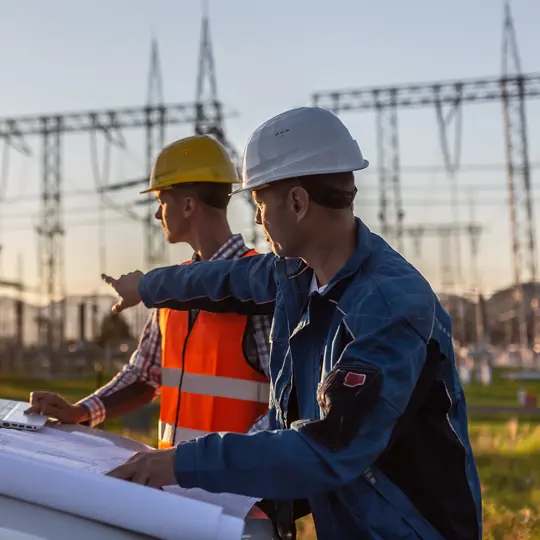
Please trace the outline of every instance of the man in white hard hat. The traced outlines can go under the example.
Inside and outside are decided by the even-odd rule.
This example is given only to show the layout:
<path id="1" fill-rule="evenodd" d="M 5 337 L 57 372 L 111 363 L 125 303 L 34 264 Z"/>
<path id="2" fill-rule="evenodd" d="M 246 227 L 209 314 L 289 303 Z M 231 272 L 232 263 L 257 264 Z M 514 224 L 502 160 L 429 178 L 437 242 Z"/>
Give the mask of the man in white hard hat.
<path id="1" fill-rule="evenodd" d="M 234 261 L 222 261 L 154 270 L 145 275 L 135 271 L 115 284 L 123 309 L 142 301 L 149 307 L 168 307 L 179 311 L 198 307 L 217 312 L 258 313 L 274 307 L 271 341 L 271 430 L 254 434 L 210 434 L 165 451 L 138 455 L 109 475 L 155 487 L 175 482 L 185 487 L 251 495 L 275 501 L 274 519 L 281 538 L 294 538 L 295 504 L 307 498 L 320 540 L 366 538 L 481 539 L 481 495 L 476 467 L 469 440 L 465 401 L 454 363 L 450 318 L 422 275 L 352 213 L 352 203 L 356 192 L 353 173 L 368 166 L 356 141 L 335 114 L 319 108 L 300 108 L 283 113 L 260 126 L 249 139 L 244 153 L 242 189 L 251 190 L 258 209 L 257 217 L 275 253 Z"/>

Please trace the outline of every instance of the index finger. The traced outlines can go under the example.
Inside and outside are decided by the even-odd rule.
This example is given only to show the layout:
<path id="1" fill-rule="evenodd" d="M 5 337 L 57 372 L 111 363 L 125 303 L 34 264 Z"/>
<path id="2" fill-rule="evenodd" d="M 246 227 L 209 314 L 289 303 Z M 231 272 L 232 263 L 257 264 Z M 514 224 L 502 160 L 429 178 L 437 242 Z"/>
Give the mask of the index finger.
<path id="1" fill-rule="evenodd" d="M 31 414 L 35 414 L 40 412 L 41 408 L 41 404 L 39 403 L 32 405 L 23 412 L 23 414 L 27 415 Z"/>
<path id="2" fill-rule="evenodd" d="M 116 284 L 117 280 L 108 275 L 104 274 L 101 274 L 101 279 L 106 283 L 113 286 Z"/>
<path id="3" fill-rule="evenodd" d="M 32 392 L 30 393 L 29 404 L 33 406 L 37 404 L 45 398 L 49 393 L 50 392 L 37 391 L 39 392 Z"/>
<path id="4" fill-rule="evenodd" d="M 131 480 L 135 472 L 135 468 L 133 467 L 131 463 L 125 463 L 108 472 L 104 475 L 111 477 L 123 480 Z"/>
<path id="5" fill-rule="evenodd" d="M 30 397 L 29 404 L 30 402 L 30 407 L 24 411 L 24 414 L 30 414 L 39 412 L 46 397 L 50 395 L 50 393 L 41 391 L 39 392 L 31 392 Z"/>

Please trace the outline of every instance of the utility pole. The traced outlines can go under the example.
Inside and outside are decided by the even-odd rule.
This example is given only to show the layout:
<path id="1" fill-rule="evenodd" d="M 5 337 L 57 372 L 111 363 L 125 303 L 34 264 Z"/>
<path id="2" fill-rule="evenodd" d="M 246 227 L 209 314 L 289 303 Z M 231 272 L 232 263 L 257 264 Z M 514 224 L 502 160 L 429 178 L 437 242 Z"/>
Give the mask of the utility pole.
<path id="1" fill-rule="evenodd" d="M 208 134 L 213 136 L 224 145 L 238 169 L 240 168 L 240 159 L 238 153 L 225 134 L 225 118 L 235 116 L 237 113 L 225 112 L 223 103 L 218 99 L 217 80 L 210 29 L 210 25 L 207 4 L 205 3 L 202 17 L 195 99 L 194 106 L 195 112 L 192 123 L 195 134 Z M 131 180 L 109 185 L 104 187 L 103 191 L 111 192 L 141 186 L 148 182 L 148 178 Z M 152 205 L 154 198 L 150 197 L 136 201 L 135 206 L 143 205 L 148 206 L 146 222 L 154 224 Z M 155 93 L 160 94 L 160 77 L 158 69 L 154 68 L 149 71 L 154 79 Z M 158 65 L 157 52 L 153 52 L 151 56 L 151 65 Z M 255 245 L 257 241 L 257 235 L 255 227 L 253 227 L 251 240 Z M 154 238 L 164 242 L 162 231 L 158 230 L 159 235 Z M 254 206 L 250 196 L 247 199 L 254 214 Z M 157 46 L 153 46 L 153 50 L 157 51 Z M 152 235 L 156 231 L 152 228 Z M 149 89 L 151 84 L 149 80 Z"/>
<path id="2" fill-rule="evenodd" d="M 404 254 L 403 235 L 403 226 L 404 214 L 402 202 L 400 179 L 400 166 L 397 94 L 393 89 L 388 90 L 384 89 L 374 95 L 376 115 L 376 129 L 377 151 L 379 167 L 379 198 L 380 202 L 379 217 L 383 237 L 392 242 L 400 253 Z M 389 236 L 391 227 L 394 231 L 393 237 Z"/>
<path id="3" fill-rule="evenodd" d="M 163 87 L 157 39 L 153 38 L 151 44 L 151 53 L 148 80 L 147 107 L 158 110 L 156 121 L 152 121 L 148 118 L 145 126 L 146 130 L 146 165 L 149 178 L 155 157 L 163 148 L 165 144 L 165 124 Z M 145 233 L 146 263 L 149 268 L 166 261 L 166 242 L 161 228 L 154 217 L 155 211 L 155 196 L 152 192 L 147 195 L 148 202 L 145 219 Z"/>
<path id="4" fill-rule="evenodd" d="M 537 303 L 536 278 L 536 235 L 533 211 L 533 198 L 530 177 L 530 169 L 525 104 L 527 93 L 527 76 L 522 73 L 516 34 L 509 5 L 506 1 L 505 8 L 503 34 L 502 71 L 504 79 L 501 84 L 507 160 L 507 179 L 511 228 L 514 282 L 515 287 L 514 294 L 515 309 L 518 321 L 520 346 L 531 349 L 536 336 L 534 315 L 531 319 L 530 334 L 527 330 L 527 320 L 531 310 L 531 303 Z M 526 298 L 523 285 L 528 282 L 534 290 L 531 299 Z M 507 77 L 514 77 L 514 88 L 510 87 Z"/>
<path id="5" fill-rule="evenodd" d="M 226 138 L 222 113 L 221 103 L 218 99 L 217 81 L 211 36 L 208 9 L 208 3 L 204 2 L 200 38 L 195 102 L 197 107 L 197 114 L 194 127 L 195 135 L 211 134 L 227 148 L 233 158 L 237 158 L 237 154 Z M 206 108 L 202 105 L 206 103 Z"/>
<path id="6" fill-rule="evenodd" d="M 458 88 L 454 102 L 447 105 L 448 111 L 444 113 L 444 105 L 439 95 L 436 99 L 435 108 L 439 131 L 439 136 L 444 165 L 450 185 L 451 193 L 452 222 L 457 225 L 460 219 L 459 212 L 459 190 L 457 174 L 460 164 L 462 141 L 462 105 L 460 88 Z M 461 246 L 461 237 L 458 228 L 454 228 L 454 232 L 447 240 L 446 247 L 442 256 L 449 257 L 450 246 L 453 246 L 452 253 L 454 275 L 452 281 L 452 293 L 454 297 L 463 296 L 464 291 L 462 287 L 463 281 Z M 464 302 L 459 302 L 457 319 L 461 326 L 459 330 L 461 335 L 465 335 L 465 323 Z M 450 147 L 448 133 L 453 125 L 454 129 L 454 145 L 453 152 Z"/>
<path id="7" fill-rule="evenodd" d="M 484 316 L 482 300 L 482 293 L 480 271 L 478 262 L 479 254 L 479 234 L 470 234 L 470 257 L 472 289 L 473 296 L 475 301 L 475 329 L 478 342 L 484 344 L 487 340 L 487 330 L 484 324 Z M 470 195 L 470 213 L 469 218 L 471 223 L 475 223 L 475 198 L 473 192 Z"/>
<path id="8" fill-rule="evenodd" d="M 45 337 L 48 356 L 51 367 L 58 353 L 64 337 L 65 307 L 64 232 L 62 213 L 62 145 L 64 132 L 64 117 L 59 116 L 44 116 L 35 120 L 42 139 L 42 203 L 40 224 L 37 228 L 39 242 L 40 278 L 42 297 L 46 304 L 42 314 L 42 319 L 45 323 Z"/>
<path id="9" fill-rule="evenodd" d="M 513 143 L 507 154 L 509 177 L 521 176 L 521 191 L 530 194 L 523 197 L 525 207 L 521 212 L 527 215 L 532 215 L 529 174 L 529 161 L 525 125 L 525 100 L 540 97 L 540 73 L 521 74 L 513 76 L 493 77 L 398 85 L 387 87 L 375 87 L 317 92 L 312 95 L 312 103 L 330 110 L 337 114 L 355 111 L 371 111 L 379 114 L 382 109 L 393 111 L 397 108 L 406 109 L 434 107 L 439 110 L 444 105 L 454 109 L 454 114 L 458 120 L 459 109 L 462 105 L 498 102 L 505 104 L 507 108 L 512 110 L 512 122 L 506 120 L 506 132 L 508 137 L 511 133 Z M 534 222 L 527 217 L 528 227 L 515 238 L 526 239 L 525 246 L 529 254 L 529 274 L 536 276 L 536 271 L 532 261 L 535 247 L 534 238 Z M 380 183 L 380 213 L 382 226 L 388 211 L 389 204 L 387 175 L 383 175 L 382 170 L 387 170 L 387 165 L 379 171 Z M 395 239 L 401 234 L 398 224 L 401 206 L 398 200 L 394 205 L 397 216 L 392 227 L 385 225 L 386 230 L 393 229 Z M 521 277 L 521 266 L 514 271 L 515 276 Z M 513 248 L 514 253 L 521 253 L 522 247 Z M 379 155 L 378 159 L 388 162 Z M 513 183 L 510 192 L 514 193 Z M 513 194 L 515 201 L 520 200 Z"/>
<path id="10" fill-rule="evenodd" d="M 195 102 L 197 106 L 197 116 L 194 128 L 196 134 L 211 134 L 226 147 L 240 175 L 241 168 L 240 155 L 225 135 L 225 128 L 221 103 L 218 98 L 217 80 L 211 35 L 208 7 L 208 3 L 206 0 L 203 4 L 203 13 L 201 29 Z M 250 192 L 246 192 L 246 199 L 252 212 L 253 218 L 251 222 L 251 243 L 256 246 L 258 241 L 257 229 L 254 222 L 255 208 Z"/>
<path id="11" fill-rule="evenodd" d="M 62 213 L 63 138 L 70 134 L 100 132 L 110 141 L 113 135 L 124 129 L 145 129 L 147 136 L 153 130 L 163 125 L 194 124 L 196 117 L 196 106 L 192 103 L 185 104 L 171 104 L 152 107 L 148 106 L 65 113 L 61 114 L 0 118 L 0 137 L 14 148 L 27 154 L 31 153 L 30 147 L 26 144 L 26 137 L 37 136 L 41 138 L 43 150 L 41 200 L 42 200 L 40 224 L 37 229 L 39 241 L 39 273 L 41 289 L 48 304 L 46 308 L 46 335 L 43 343 L 51 353 L 57 352 L 63 339 L 65 318 L 63 298 L 65 297 L 64 252 L 64 231 Z M 114 185 L 102 188 L 102 190 L 114 189 Z M 139 185 L 148 181 L 138 180 Z"/>

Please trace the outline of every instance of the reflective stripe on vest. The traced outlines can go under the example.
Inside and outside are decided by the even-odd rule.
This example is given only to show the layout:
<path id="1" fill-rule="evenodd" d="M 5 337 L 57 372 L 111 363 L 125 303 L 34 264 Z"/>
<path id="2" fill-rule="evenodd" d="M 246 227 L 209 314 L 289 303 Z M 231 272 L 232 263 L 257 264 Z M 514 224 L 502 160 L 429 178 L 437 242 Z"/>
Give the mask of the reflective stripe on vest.
<path id="1" fill-rule="evenodd" d="M 162 368 L 162 387 L 178 388 L 181 381 L 182 385 L 182 392 L 187 392 L 202 395 L 235 399 L 268 404 L 269 398 L 269 384 L 256 381 L 209 375 L 205 375 L 185 372 L 182 379 L 182 369 L 178 368 Z"/>
<path id="2" fill-rule="evenodd" d="M 159 323 L 162 340 L 162 376 L 159 443 L 159 448 L 167 448 L 179 442 L 192 439 L 210 432 L 247 432 L 259 417 L 268 411 L 269 385 L 265 377 L 251 367 L 244 356 L 244 337 L 248 316 L 231 313 L 214 314 L 200 310 L 191 326 L 188 312 L 159 308 Z M 245 255 L 256 255 L 253 250 Z"/>
<path id="3" fill-rule="evenodd" d="M 184 428 L 177 427 L 175 437 L 174 445 L 178 444 L 181 442 L 188 441 L 205 435 L 209 432 L 199 430 Z M 159 424 L 159 440 L 164 442 L 167 441 L 172 441 L 173 431 L 174 433 L 174 425 L 160 421 Z"/>

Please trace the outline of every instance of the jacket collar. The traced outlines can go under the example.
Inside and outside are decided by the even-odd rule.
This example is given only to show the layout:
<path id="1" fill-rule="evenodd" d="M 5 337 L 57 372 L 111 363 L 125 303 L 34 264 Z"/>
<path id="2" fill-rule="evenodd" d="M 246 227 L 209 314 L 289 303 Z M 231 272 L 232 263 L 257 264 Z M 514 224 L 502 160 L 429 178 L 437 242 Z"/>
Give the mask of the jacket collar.
<path id="1" fill-rule="evenodd" d="M 289 320 L 294 321 L 298 320 L 308 297 L 313 272 L 300 258 L 286 258 L 280 257 L 275 260 L 276 270 L 283 296 L 287 299 L 285 307 Z M 357 217 L 357 248 L 346 263 L 335 275 L 321 295 L 325 299 L 335 303 L 338 303 L 352 276 L 356 275 L 370 255 L 372 248 L 372 234 L 369 228 Z M 308 320 L 303 323 L 307 324 Z"/>
<path id="2" fill-rule="evenodd" d="M 331 289 L 335 283 L 347 278 L 356 273 L 370 255 L 372 248 L 372 234 L 369 228 L 358 218 L 356 218 L 357 232 L 357 241 L 356 248 L 354 252 L 345 264 L 332 279 L 325 290 L 325 293 Z M 304 261 L 298 258 L 284 258 L 280 257 L 277 262 L 284 267 L 288 278 L 293 278 L 297 277 L 309 268 Z"/>
<path id="3" fill-rule="evenodd" d="M 348 281 L 348 279 L 359 272 L 362 266 L 369 257 L 372 250 L 372 234 L 369 228 L 358 218 L 356 218 L 357 230 L 357 238 L 356 249 L 344 265 L 331 280 L 323 293 L 324 296 L 337 301 L 343 292 L 341 284 L 345 285 Z"/>
<path id="4" fill-rule="evenodd" d="M 209 260 L 230 260 L 239 258 L 245 255 L 250 250 L 246 245 L 242 235 L 238 233 L 232 235 L 210 258 Z M 198 253 L 194 252 L 190 262 L 198 262 L 201 260 Z"/>

